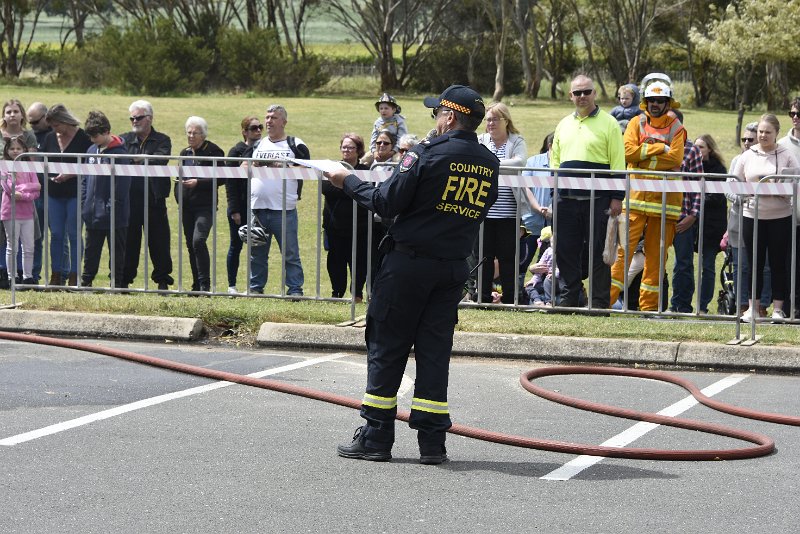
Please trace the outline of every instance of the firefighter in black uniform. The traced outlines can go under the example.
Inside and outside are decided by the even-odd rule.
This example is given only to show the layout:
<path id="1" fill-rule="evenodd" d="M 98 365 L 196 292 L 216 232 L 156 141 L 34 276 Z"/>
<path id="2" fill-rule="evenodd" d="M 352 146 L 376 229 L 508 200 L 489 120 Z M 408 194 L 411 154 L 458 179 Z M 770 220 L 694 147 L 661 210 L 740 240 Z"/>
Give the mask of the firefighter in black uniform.
<path id="1" fill-rule="evenodd" d="M 325 173 L 330 181 L 363 206 L 386 218 L 398 217 L 380 247 L 385 254 L 375 279 L 367 317 L 368 381 L 360 413 L 367 423 L 356 430 L 352 443 L 338 446 L 337 452 L 342 457 L 378 461 L 390 460 L 395 435 L 394 422 L 397 410 L 397 394 L 412 345 L 415 352 L 416 378 L 409 425 L 418 431 L 421 464 L 439 464 L 446 460 L 445 434 L 451 425 L 447 401 L 449 363 L 458 307 L 468 275 L 466 259 L 470 254 L 480 225 L 497 196 L 499 161 L 488 149 L 478 143 L 475 131 L 484 117 L 485 107 L 480 95 L 469 87 L 455 85 L 448 88 L 438 97 L 425 97 L 424 106 L 433 109 L 437 135 L 408 151 L 391 177 L 377 188 L 344 170 Z"/>

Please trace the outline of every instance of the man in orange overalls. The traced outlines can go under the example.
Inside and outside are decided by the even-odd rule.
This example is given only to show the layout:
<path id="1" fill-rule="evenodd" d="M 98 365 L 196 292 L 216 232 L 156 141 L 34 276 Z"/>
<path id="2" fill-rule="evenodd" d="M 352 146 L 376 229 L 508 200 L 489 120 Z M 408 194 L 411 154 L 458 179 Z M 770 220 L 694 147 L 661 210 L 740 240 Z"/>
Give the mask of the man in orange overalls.
<path id="1" fill-rule="evenodd" d="M 682 163 L 686 133 L 679 119 L 671 110 L 679 108 L 679 103 L 674 100 L 671 87 L 662 80 L 652 82 L 644 88 L 644 100 L 640 105 L 646 112 L 630 121 L 624 134 L 625 159 L 629 170 L 658 171 L 679 171 Z M 666 211 L 663 207 L 662 192 L 651 192 L 632 190 L 630 196 L 627 248 L 631 252 L 643 235 L 645 262 L 640 291 L 639 302 L 641 311 L 657 311 L 659 307 L 659 269 L 662 215 L 665 215 L 664 258 L 674 238 L 676 223 L 681 213 L 682 192 L 666 193 Z M 632 257 L 630 253 L 626 261 L 624 249 L 620 246 L 616 261 L 612 268 L 610 303 L 616 302 L 623 288 L 624 276 Z M 631 175 L 632 179 L 663 180 L 662 175 L 642 174 Z M 681 180 L 680 175 L 667 178 Z"/>

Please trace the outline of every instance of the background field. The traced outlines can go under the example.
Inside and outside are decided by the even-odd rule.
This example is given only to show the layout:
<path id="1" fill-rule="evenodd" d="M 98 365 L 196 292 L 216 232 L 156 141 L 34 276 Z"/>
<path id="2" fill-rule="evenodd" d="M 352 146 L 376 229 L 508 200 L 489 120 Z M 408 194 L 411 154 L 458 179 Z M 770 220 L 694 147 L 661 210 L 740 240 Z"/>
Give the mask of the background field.
<path id="1" fill-rule="evenodd" d="M 187 145 L 182 126 L 189 115 L 203 116 L 210 125 L 209 138 L 226 151 L 240 139 L 239 124 L 244 116 L 253 114 L 262 118 L 268 104 L 281 103 L 289 112 L 287 132 L 303 139 L 309 147 L 313 158 L 339 159 L 338 143 L 342 132 L 354 131 L 368 138 L 376 113 L 374 106 L 375 97 L 335 97 L 289 98 L 254 97 L 243 94 L 178 98 L 149 98 L 155 109 L 154 126 L 172 137 L 174 154 Z M 250 334 L 264 321 L 338 322 L 350 316 L 350 307 L 344 304 L 315 302 L 285 303 L 271 299 L 217 299 L 163 298 L 147 295 L 48 294 L 35 292 L 18 297 L 28 306 L 49 309 L 81 309 L 100 312 L 200 316 L 209 324 Z M 461 313 L 460 328 L 469 330 L 592 336 L 645 337 L 660 339 L 705 339 L 721 342 L 733 336 L 733 327 L 680 321 L 660 325 L 624 318 L 571 317 L 567 319 L 539 316 L 532 322 L 529 314 L 467 310 Z M 63 103 L 82 121 L 90 109 L 100 109 L 110 117 L 113 131 L 121 133 L 129 129 L 127 106 L 140 96 L 127 96 L 65 92 L 50 88 L 0 86 L 5 98 L 18 97 L 26 105 L 37 100 L 48 104 Z M 330 288 L 323 258 L 315 256 L 317 233 L 317 198 L 313 182 L 308 182 L 299 205 L 301 252 L 306 277 L 305 293 L 313 296 L 319 279 L 321 296 L 330 295 Z M 570 102 L 532 101 L 510 98 L 504 101 L 510 106 L 513 120 L 527 141 L 529 155 L 536 154 L 544 136 L 553 129 L 559 120 L 573 109 Z M 736 114 L 731 112 L 687 109 L 683 111 L 691 138 L 708 132 L 720 142 L 727 161 L 736 153 L 734 141 Z M 433 125 L 429 112 L 421 103 L 422 95 L 398 95 L 411 132 L 424 136 Z M 224 191 L 220 189 L 221 198 L 217 221 L 216 289 L 223 292 L 226 287 L 225 256 L 228 244 Z M 280 293 L 280 257 L 274 244 L 267 293 Z M 173 255 L 177 275 L 177 212 L 174 201 L 170 200 Z M 777 328 L 771 338 L 773 342 L 796 342 L 795 329 Z M 184 287 L 190 286 L 191 278 L 185 251 L 183 265 Z M 244 288 L 244 264 L 242 260 L 238 281 L 239 290 Z M 9 302 L 8 292 L 0 292 L 0 305 Z M 745 115 L 745 123 L 757 119 L 757 113 Z M 136 284 L 142 286 L 142 260 Z M 95 285 L 101 285 L 104 280 L 102 269 Z M 317 261 L 321 263 L 321 276 L 317 277 Z"/>

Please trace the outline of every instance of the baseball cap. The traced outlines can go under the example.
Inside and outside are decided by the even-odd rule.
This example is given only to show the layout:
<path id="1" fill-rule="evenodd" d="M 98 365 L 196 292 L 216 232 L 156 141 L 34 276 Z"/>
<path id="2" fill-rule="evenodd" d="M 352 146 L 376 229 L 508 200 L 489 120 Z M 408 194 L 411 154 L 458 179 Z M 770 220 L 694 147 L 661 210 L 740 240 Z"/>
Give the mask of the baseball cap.
<path id="1" fill-rule="evenodd" d="M 478 116 L 482 119 L 485 114 L 485 105 L 479 93 L 469 87 L 461 85 L 452 85 L 444 90 L 439 97 L 435 97 L 431 96 L 424 99 L 424 105 L 429 108 L 436 108 L 443 106 L 471 116 Z"/>

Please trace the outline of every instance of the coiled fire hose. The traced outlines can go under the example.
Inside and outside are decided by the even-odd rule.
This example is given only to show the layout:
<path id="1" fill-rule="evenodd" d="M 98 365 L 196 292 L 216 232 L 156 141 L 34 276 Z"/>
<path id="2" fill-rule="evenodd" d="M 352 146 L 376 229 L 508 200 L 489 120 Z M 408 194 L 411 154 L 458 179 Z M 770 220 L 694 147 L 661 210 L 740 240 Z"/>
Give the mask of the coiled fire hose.
<path id="1" fill-rule="evenodd" d="M 519 447 L 563 453 L 633 459 L 698 461 L 743 459 L 764 456 L 773 452 L 775 448 L 774 441 L 767 435 L 689 419 L 678 418 L 610 406 L 566 396 L 533 384 L 533 380 L 540 377 L 575 374 L 607 375 L 651 379 L 675 384 L 685 389 L 699 402 L 710 408 L 737 416 L 787 425 L 800 426 L 800 417 L 755 411 L 714 400 L 706 396 L 690 381 L 669 373 L 647 370 L 588 366 L 559 367 L 548 367 L 526 371 L 520 377 L 521 385 L 531 393 L 558 403 L 598 413 L 724 436 L 752 443 L 749 447 L 714 450 L 674 450 L 599 446 L 517 436 L 456 424 L 449 429 L 450 433 L 481 440 Z M 355 409 L 361 409 L 361 400 L 269 379 L 263 379 L 181 363 L 113 348 L 96 346 L 76 341 L 25 334 L 0 332 L 0 339 L 54 346 L 106 355 L 142 364 L 198 376 L 271 390 L 326 402 Z M 396 419 L 407 422 L 409 418 L 409 411 L 398 412 Z"/>

